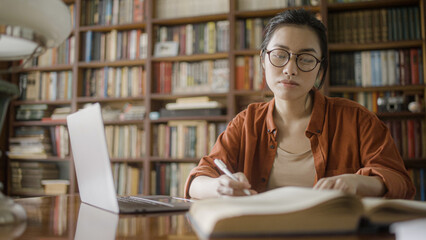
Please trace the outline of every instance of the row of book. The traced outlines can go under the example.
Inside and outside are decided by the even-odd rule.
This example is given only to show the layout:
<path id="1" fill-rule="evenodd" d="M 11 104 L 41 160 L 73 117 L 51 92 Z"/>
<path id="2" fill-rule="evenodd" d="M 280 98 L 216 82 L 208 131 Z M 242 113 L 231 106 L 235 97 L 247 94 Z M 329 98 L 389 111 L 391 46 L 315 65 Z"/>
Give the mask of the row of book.
<path id="1" fill-rule="evenodd" d="M 25 63 L 24 67 L 29 68 L 29 67 L 44 66 L 49 66 L 63 64 L 73 64 L 75 60 L 75 39 L 74 34 L 68 38 L 56 48 L 50 48 L 45 51 L 41 56 L 36 57 Z"/>
<path id="2" fill-rule="evenodd" d="M 27 73 L 20 74 L 19 78 L 20 96 L 20 100 L 60 100 L 71 99 L 72 95 L 72 82 L 73 76 L 72 71 L 46 72 L 35 71 Z"/>
<path id="3" fill-rule="evenodd" d="M 409 49 L 395 49 L 385 50 L 361 51 L 331 54 L 330 61 L 330 82 L 332 86 L 360 86 L 364 87 L 373 86 L 411 85 L 420 85 L 424 84 L 422 50 L 417 48 Z"/>
<path id="4" fill-rule="evenodd" d="M 173 41 L 178 43 L 179 48 L 178 55 L 187 55 L 208 53 L 225 52 L 229 51 L 229 21 L 225 20 L 224 21 L 196 23 L 197 24 L 191 24 L 171 26 L 159 26 L 156 30 L 156 42 Z"/>
<path id="5" fill-rule="evenodd" d="M 47 104 L 22 104 L 24 105 L 19 105 L 16 109 L 16 115 L 15 119 L 18 121 L 39 121 L 46 117 L 50 115 L 51 109 Z"/>
<path id="6" fill-rule="evenodd" d="M 209 60 L 197 62 L 157 62 L 153 64 L 153 92 L 158 93 L 172 93 L 176 94 L 181 93 L 191 93 L 196 92 L 200 93 L 219 92 L 227 92 L 229 89 L 229 67 L 228 60 L 224 59 L 218 60 Z"/>
<path id="7" fill-rule="evenodd" d="M 81 14 L 80 19 L 81 25 L 110 25 L 125 24 L 135 22 L 142 22 L 145 17 L 145 0 L 86 0 L 81 2 Z"/>
<path id="8" fill-rule="evenodd" d="M 113 175 L 114 185 L 118 195 L 134 195 L 143 194 L 143 168 L 139 166 L 126 163 L 120 163 L 116 162 L 111 164 L 111 168 Z"/>
<path id="9" fill-rule="evenodd" d="M 107 67 L 95 69 L 87 69 L 83 71 L 82 90 L 82 96 L 91 97 L 132 97 L 145 95 L 146 70 L 141 66 L 135 66 L 133 67 Z"/>
<path id="10" fill-rule="evenodd" d="M 25 193 L 33 195 L 44 195 L 44 189 L 42 184 L 42 180 L 51 179 L 55 179 L 59 178 L 59 173 L 58 166 L 54 163 L 31 162 L 23 161 L 10 161 L 11 179 L 11 187 L 15 193 Z"/>
<path id="11" fill-rule="evenodd" d="M 136 158 L 146 156 L 145 131 L 136 125 L 106 125 L 105 128 L 105 132 L 106 140 L 108 148 L 109 156 L 112 158 Z"/>
<path id="12" fill-rule="evenodd" d="M 180 120 L 176 121 L 170 121 L 166 124 L 162 124 L 154 125 L 153 130 L 153 156 L 176 158 L 199 158 L 207 154 L 213 147 L 219 134 L 226 129 L 226 123 L 212 123 L 202 120 Z"/>
<path id="13" fill-rule="evenodd" d="M 61 123 L 66 121 L 66 117 L 71 113 L 71 109 L 70 105 L 66 106 L 53 107 L 52 105 L 44 104 L 24 104 L 18 106 L 16 110 L 16 121 L 32 121 L 53 122 L 57 122 Z"/>
<path id="14" fill-rule="evenodd" d="M 236 57 L 235 81 L 235 89 L 240 90 L 259 90 L 264 89 L 266 83 L 264 78 L 263 69 L 261 66 L 261 60 L 259 55 L 252 56 L 242 56 Z"/>
<path id="15" fill-rule="evenodd" d="M 41 121 L 46 122 L 65 122 L 68 115 L 71 114 L 71 109 L 70 105 L 63 105 L 65 106 L 60 106 L 53 108 L 54 109 L 48 112 L 51 112 L 50 117 L 49 115 L 45 117 L 42 118 Z M 49 109 L 51 109 L 50 107 Z"/>
<path id="16" fill-rule="evenodd" d="M 60 125 L 48 127 L 28 126 L 15 128 L 15 135 L 9 139 L 10 145 L 7 154 L 10 159 L 45 159 L 49 156 L 56 156 L 63 158 L 69 155 L 69 142 L 68 133 L 66 126 Z"/>
<path id="17" fill-rule="evenodd" d="M 353 11 L 348 11 L 329 14 L 328 18 L 329 24 L 329 41 L 332 43 L 362 43 L 383 42 L 409 40 L 421 40 L 421 34 L 420 28 L 421 24 L 419 7 L 401 7 L 397 8 L 387 8 L 371 10 Z"/>
<path id="18" fill-rule="evenodd" d="M 402 157 L 411 159 L 418 158 L 426 158 L 426 124 L 424 120 L 418 119 L 403 119 L 401 120 L 383 120 L 389 129 L 397 147 Z"/>
<path id="19" fill-rule="evenodd" d="M 66 126 L 62 125 L 56 125 L 58 126 L 54 126 L 50 127 L 51 136 L 52 140 L 52 150 L 53 148 L 52 154 L 61 158 L 64 158 L 70 154 L 69 140 L 69 136 L 68 131 Z"/>
<path id="20" fill-rule="evenodd" d="M 126 31 L 118 31 L 114 29 L 109 32 L 94 32 L 90 30 L 82 34 L 81 40 L 81 60 L 86 62 L 95 61 L 111 61 L 127 59 L 133 60 L 136 59 L 142 59 L 146 58 L 147 54 L 148 39 L 147 33 L 139 29 L 137 29 Z"/>
<path id="21" fill-rule="evenodd" d="M 145 116 L 146 110 L 144 105 L 140 102 L 126 102 L 124 103 L 113 103 L 102 105 L 102 117 L 104 122 L 111 121 L 116 121 L 137 120 L 143 120 Z M 91 105 L 91 103 L 87 103 L 82 107 L 84 108 Z"/>
<path id="22" fill-rule="evenodd" d="M 426 201 L 426 169 L 424 168 L 417 168 L 419 169 L 413 168 L 409 168 L 408 171 L 416 187 L 416 194 L 414 198 L 415 200 L 422 201 Z"/>
<path id="23" fill-rule="evenodd" d="M 196 165 L 195 163 L 175 163 L 177 162 L 167 163 L 159 162 L 154 164 L 153 168 L 151 171 L 151 194 L 156 195 L 167 195 L 179 197 L 184 197 L 184 188 L 186 180 L 190 172 Z"/>
<path id="24" fill-rule="evenodd" d="M 144 105 L 136 103 L 126 103 L 124 104 L 122 113 L 120 113 L 119 118 L 119 119 L 123 121 L 128 120 L 143 120 L 145 116 L 146 110 Z"/>
<path id="25" fill-rule="evenodd" d="M 235 42 L 236 46 L 234 47 L 238 50 L 247 49 L 259 49 L 263 39 L 263 32 L 266 25 L 269 22 L 270 18 L 249 18 L 245 19 L 237 19 L 235 25 Z"/>

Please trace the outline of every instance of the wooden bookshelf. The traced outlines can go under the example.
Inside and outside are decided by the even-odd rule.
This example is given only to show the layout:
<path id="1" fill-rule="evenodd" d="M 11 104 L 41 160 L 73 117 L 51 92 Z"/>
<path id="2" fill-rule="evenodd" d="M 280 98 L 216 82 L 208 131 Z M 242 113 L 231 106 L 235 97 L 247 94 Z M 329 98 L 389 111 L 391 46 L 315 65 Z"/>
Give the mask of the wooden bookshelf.
<path id="1" fill-rule="evenodd" d="M 84 13 L 82 9 L 89 0 L 66 0 L 66 4 L 74 4 L 75 18 L 75 26 L 72 35 L 75 39 L 74 51 L 69 53 L 74 57 L 74 63 L 40 67 L 29 67 L 21 70 L 20 75 L 32 72 L 51 72 L 72 71 L 72 97 L 68 100 L 19 100 L 12 102 L 9 131 L 12 137 L 15 128 L 21 126 L 41 126 L 48 127 L 60 125 L 66 125 L 66 122 L 49 122 L 35 121 L 21 122 L 15 121 L 15 108 L 20 105 L 27 104 L 47 104 L 51 106 L 69 105 L 74 113 L 85 104 L 98 102 L 102 105 L 123 105 L 128 102 L 143 105 L 146 111 L 144 120 L 120 120 L 106 121 L 105 126 L 120 126 L 135 125 L 144 130 L 143 146 L 146 151 L 146 155 L 133 158 L 111 157 L 112 163 L 125 163 L 141 165 L 143 173 L 143 194 L 152 194 L 153 179 L 151 175 L 156 163 L 197 163 L 199 158 L 186 157 L 182 158 L 161 157 L 153 155 L 153 148 L 157 148 L 154 129 L 157 125 L 166 124 L 171 121 L 201 121 L 214 124 L 227 123 L 236 115 L 241 107 L 242 100 L 253 99 L 260 100 L 274 97 L 269 89 L 236 89 L 235 79 L 236 75 L 236 59 L 240 57 L 253 57 L 259 55 L 259 49 L 237 49 L 236 42 L 237 21 L 246 19 L 265 18 L 271 17 L 285 9 L 245 10 L 238 10 L 238 0 L 229 0 L 229 11 L 225 13 L 209 14 L 201 16 L 174 17 L 165 19 L 160 19 L 155 15 L 158 1 L 154 0 L 144 0 L 144 20 L 137 22 L 111 25 L 86 25 L 80 24 Z M 171 63 L 212 61 L 227 60 L 229 69 L 229 89 L 225 92 L 215 92 L 213 88 L 208 92 L 191 91 L 186 93 L 159 93 L 155 91 L 155 65 L 164 62 Z M 171 28 L 182 25 L 224 21 L 229 21 L 229 49 L 223 52 L 207 53 L 198 53 L 168 57 L 154 57 L 155 41 L 158 35 L 157 30 L 161 27 Z M 329 54 L 359 51 L 410 48 L 421 48 L 423 52 L 423 70 L 425 65 L 424 8 L 424 0 L 380 0 L 351 3 L 330 3 L 326 0 L 321 0 L 319 6 L 305 6 L 304 8 L 321 15 L 322 20 L 327 24 L 329 15 L 335 13 L 359 10 L 409 6 L 420 6 L 422 27 L 422 39 L 359 44 L 345 43 L 329 43 Z M 124 32 L 133 30 L 140 30 L 147 35 L 147 56 L 143 58 L 94 61 L 84 61 L 82 54 L 85 47 L 84 38 L 87 32 L 106 33 L 113 31 Z M 84 96 L 83 91 L 84 74 L 88 70 L 111 68 L 140 67 L 145 71 L 144 93 L 137 96 L 121 97 L 102 97 Z M 226 115 L 217 116 L 163 117 L 156 119 L 149 119 L 149 113 L 158 111 L 168 103 L 173 102 L 179 98 L 204 96 L 223 101 L 226 105 Z M 365 87 L 331 86 L 329 78 L 324 87 L 325 93 L 347 93 L 396 91 L 413 92 L 425 94 L 425 85 Z M 69 162 L 70 193 L 78 192 L 74 169 L 72 165 L 71 156 L 65 158 L 51 157 L 42 161 L 61 162 Z M 425 114 L 397 113 L 379 115 L 384 118 L 398 119 L 403 118 L 420 118 L 425 120 Z M 414 167 L 426 167 L 426 158 L 416 158 L 415 161 L 407 160 L 407 166 Z M 15 75 L 13 81 L 19 83 L 19 75 Z M 12 193 L 11 185 L 8 185 L 8 194 Z M 300 8 L 300 6 L 287 8 Z"/>
<path id="2" fill-rule="evenodd" d="M 388 126 L 407 168 L 410 172 L 415 182 L 424 181 L 418 178 L 420 174 L 415 172 L 426 167 L 426 156 L 424 148 L 426 139 L 425 133 L 422 129 L 426 128 L 426 115 L 424 111 L 426 89 L 425 80 L 425 53 L 426 49 L 425 32 L 425 11 L 424 0 L 409 0 L 405 1 L 391 0 L 376 0 L 345 3 L 327 3 L 327 20 L 330 40 L 329 49 L 330 62 L 329 75 L 326 91 L 332 95 L 341 95 L 362 102 L 371 110 L 376 111 L 377 116 Z M 402 97 L 405 106 L 411 101 L 418 100 L 423 105 L 421 113 L 414 113 L 404 109 L 397 111 L 387 111 L 381 112 L 376 103 L 379 96 L 385 99 L 392 96 Z M 371 60 L 371 74 L 372 82 L 364 82 L 365 72 L 368 68 L 359 67 L 371 53 Z M 350 30 L 335 29 L 343 21 L 352 21 L 356 19 L 363 21 L 345 25 Z M 392 54 L 398 58 L 394 61 L 398 64 L 393 68 L 382 64 L 383 58 L 392 64 Z M 333 58 L 348 62 L 352 55 L 355 59 L 349 64 L 333 62 Z M 338 81 L 337 77 L 344 77 L 347 81 Z M 413 62 L 417 55 L 422 61 Z M 418 187 L 417 192 L 422 192 L 426 191 Z M 357 76 L 362 78 L 362 82 L 357 81 Z M 395 84 L 391 82 L 395 79 L 399 81 Z M 419 82 L 413 81 L 416 75 Z M 420 193 L 415 197 L 420 200 Z M 353 71 L 354 75 L 346 74 Z M 363 30 L 357 26 L 364 26 Z M 380 32 L 381 28 L 387 30 Z M 395 22 L 397 18 L 401 22 Z M 424 70 L 417 72 L 419 68 Z M 379 75 L 383 79 L 377 79 Z M 382 65 L 378 65 L 379 60 Z"/>

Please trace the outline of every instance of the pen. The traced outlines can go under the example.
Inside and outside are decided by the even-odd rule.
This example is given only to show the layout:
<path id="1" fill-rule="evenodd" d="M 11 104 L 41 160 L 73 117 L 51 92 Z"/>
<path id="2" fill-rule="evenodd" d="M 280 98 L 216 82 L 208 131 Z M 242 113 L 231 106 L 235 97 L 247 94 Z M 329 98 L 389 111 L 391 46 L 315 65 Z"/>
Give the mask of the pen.
<path id="1" fill-rule="evenodd" d="M 233 180 L 238 182 L 239 180 L 228 170 L 226 166 L 223 162 L 223 161 L 219 159 L 215 159 L 214 162 L 219 168 L 222 172 L 223 172 L 229 177 Z M 247 189 L 245 189 L 243 190 L 246 195 L 251 195 L 249 190 Z"/>

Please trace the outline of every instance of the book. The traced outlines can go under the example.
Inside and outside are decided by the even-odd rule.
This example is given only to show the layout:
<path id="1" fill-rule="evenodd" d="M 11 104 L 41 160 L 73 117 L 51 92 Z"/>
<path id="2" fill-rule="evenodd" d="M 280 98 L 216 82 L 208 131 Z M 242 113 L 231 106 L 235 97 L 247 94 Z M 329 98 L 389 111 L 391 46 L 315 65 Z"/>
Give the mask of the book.
<path id="1" fill-rule="evenodd" d="M 59 171 L 55 163 L 44 163 L 34 162 L 16 161 L 12 161 L 10 167 L 11 167 L 10 176 L 11 183 L 13 188 L 21 189 L 22 188 L 26 188 L 36 190 L 42 188 L 41 181 L 45 179 L 54 179 L 59 177 Z"/>
<path id="2" fill-rule="evenodd" d="M 204 102 L 200 101 L 192 102 L 179 103 L 177 100 L 176 103 L 167 103 L 164 107 L 168 110 L 175 110 L 194 109 L 210 109 L 221 108 L 225 108 L 225 105 L 217 101 L 212 101 Z"/>
<path id="3" fill-rule="evenodd" d="M 170 152 L 170 157 L 175 158 L 183 158 L 187 157 L 192 158 L 197 158 L 201 157 L 207 153 L 205 135 L 206 134 L 207 122 L 202 120 L 185 120 L 181 121 L 177 120 L 175 121 L 168 121 L 168 126 L 170 129 L 169 149 L 164 150 Z M 159 140 L 166 135 L 160 133 Z M 165 141 L 159 141 L 158 144 L 162 145 Z"/>
<path id="4" fill-rule="evenodd" d="M 85 45 L 86 43 L 85 48 L 84 57 L 85 62 L 90 62 L 92 59 L 92 31 L 88 30 L 86 34 Z"/>
<path id="5" fill-rule="evenodd" d="M 415 120 L 413 119 L 409 119 L 406 121 L 407 125 L 407 154 L 408 158 L 414 158 L 416 157 L 415 150 L 415 128 Z"/>
<path id="6" fill-rule="evenodd" d="M 176 99 L 176 103 L 183 104 L 187 103 L 202 102 L 209 102 L 211 100 L 210 97 L 206 96 L 199 96 L 195 97 L 186 97 L 178 98 Z"/>
<path id="7" fill-rule="evenodd" d="M 244 57 L 238 57 L 236 58 L 235 77 L 235 87 L 237 90 L 241 90 L 244 89 L 245 75 L 245 66 Z"/>
<path id="8" fill-rule="evenodd" d="M 13 168 L 36 168 L 51 169 L 55 169 L 56 167 L 57 166 L 53 163 L 45 162 L 25 161 L 11 161 L 10 163 L 10 167 Z"/>
<path id="9" fill-rule="evenodd" d="M 188 216 L 195 231 L 200 238 L 259 236 L 271 236 L 309 234 L 351 233 L 359 231 L 361 226 L 365 227 L 378 226 L 388 226 L 392 223 L 407 220 L 426 217 L 426 203 L 412 200 L 402 200 L 375 198 L 363 198 L 335 190 L 317 190 L 309 188 L 293 187 L 284 187 L 251 196 L 208 199 L 195 201 L 188 212 Z"/>
<path id="10" fill-rule="evenodd" d="M 418 49 L 413 48 L 411 49 L 410 50 L 410 61 L 411 79 L 411 84 L 415 85 L 420 83 L 419 68 L 420 68 L 419 63 L 419 59 L 420 57 Z"/>
<path id="11" fill-rule="evenodd" d="M 134 0 L 133 3 L 133 22 L 142 22 L 144 18 L 144 0 Z"/>
<path id="12" fill-rule="evenodd" d="M 46 131 L 43 129 L 39 129 L 40 131 L 35 132 L 38 128 L 32 127 L 34 128 L 26 128 L 27 130 L 21 128 L 15 130 L 17 131 L 16 136 L 9 139 L 9 150 L 6 154 L 11 158 L 21 158 L 25 159 L 30 158 L 46 158 L 48 154 L 50 154 L 52 149 L 49 138 Z M 18 131 L 22 133 L 18 134 Z M 35 131 L 33 133 L 32 129 Z"/>

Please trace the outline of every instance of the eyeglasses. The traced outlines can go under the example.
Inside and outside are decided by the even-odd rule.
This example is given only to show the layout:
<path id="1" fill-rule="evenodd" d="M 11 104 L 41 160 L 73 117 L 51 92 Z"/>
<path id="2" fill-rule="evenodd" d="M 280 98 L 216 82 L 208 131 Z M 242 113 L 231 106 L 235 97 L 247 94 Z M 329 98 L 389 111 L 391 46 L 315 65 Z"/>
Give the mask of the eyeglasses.
<path id="1" fill-rule="evenodd" d="M 316 57 L 312 55 L 307 53 L 295 54 L 289 52 L 283 49 L 275 49 L 265 52 L 268 54 L 271 64 L 276 67 L 284 67 L 289 61 L 292 55 L 296 56 L 296 64 L 299 69 L 304 72 L 309 72 L 313 70 L 322 60 L 318 60 Z"/>

